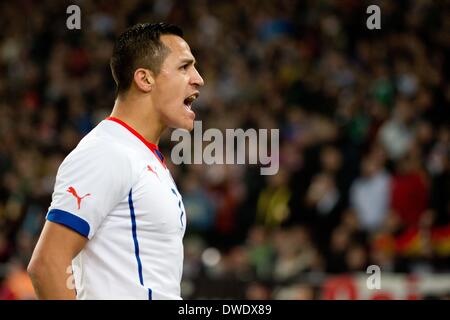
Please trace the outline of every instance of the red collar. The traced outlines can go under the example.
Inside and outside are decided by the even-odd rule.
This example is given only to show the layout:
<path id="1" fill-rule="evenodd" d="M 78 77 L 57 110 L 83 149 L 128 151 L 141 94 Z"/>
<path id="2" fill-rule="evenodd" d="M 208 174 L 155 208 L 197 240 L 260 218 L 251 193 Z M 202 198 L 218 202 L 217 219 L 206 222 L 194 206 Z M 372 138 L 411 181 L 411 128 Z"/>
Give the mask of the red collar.
<path id="1" fill-rule="evenodd" d="M 166 167 L 165 163 L 164 158 L 157 145 L 156 145 L 152 143 L 147 140 L 133 128 L 123 121 L 117 118 L 113 117 L 108 117 L 104 120 L 108 120 L 113 121 L 123 126 L 124 127 L 145 144 L 155 155 L 164 167 Z"/>

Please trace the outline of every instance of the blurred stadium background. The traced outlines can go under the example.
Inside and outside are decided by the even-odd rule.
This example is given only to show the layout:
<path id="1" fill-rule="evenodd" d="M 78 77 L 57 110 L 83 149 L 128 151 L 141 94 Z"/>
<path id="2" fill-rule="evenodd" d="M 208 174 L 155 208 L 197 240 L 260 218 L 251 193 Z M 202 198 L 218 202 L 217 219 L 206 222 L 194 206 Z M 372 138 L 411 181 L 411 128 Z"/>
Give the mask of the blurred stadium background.
<path id="1" fill-rule="evenodd" d="M 261 176 L 257 165 L 169 165 L 184 197 L 189 223 L 185 241 L 185 262 L 182 289 L 184 298 L 277 299 L 448 299 L 450 295 L 450 190 L 449 167 L 450 143 L 450 1 L 281 0 L 211 1 L 32 1 L 23 0 L 0 3 L 0 203 L 0 299 L 35 299 L 26 268 L 50 203 L 56 170 L 63 159 L 85 134 L 110 113 L 114 100 L 114 85 L 108 65 L 114 37 L 128 26 L 138 22 L 168 21 L 181 26 L 198 62 L 198 68 L 207 83 L 196 105 L 198 119 L 203 120 L 203 128 L 280 128 L 280 170 L 276 176 Z M 368 290 L 366 269 L 371 264 L 380 266 L 382 274 L 382 290 Z M 382 13 L 381 30 L 368 30 L 366 8 L 372 4 L 379 5 Z M 66 9 L 72 3 L 81 7 L 81 30 L 68 30 Z M 170 163 L 171 140 L 169 131 L 161 140 L 161 147 Z"/>

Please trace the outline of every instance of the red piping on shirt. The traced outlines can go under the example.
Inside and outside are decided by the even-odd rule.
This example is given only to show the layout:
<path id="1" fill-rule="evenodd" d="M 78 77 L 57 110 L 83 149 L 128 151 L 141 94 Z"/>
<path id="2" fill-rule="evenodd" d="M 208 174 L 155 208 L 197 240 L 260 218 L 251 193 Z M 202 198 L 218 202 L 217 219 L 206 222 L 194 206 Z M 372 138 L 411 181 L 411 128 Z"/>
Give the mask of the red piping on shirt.
<path id="1" fill-rule="evenodd" d="M 166 168 L 165 161 L 161 160 L 156 151 L 157 151 L 161 154 L 162 154 L 159 149 L 158 146 L 148 141 L 140 134 L 134 129 L 123 121 L 117 118 L 113 117 L 107 117 L 106 120 L 114 121 L 115 122 L 123 126 L 124 127 L 140 140 L 149 148 L 164 167 L 165 168 Z"/>

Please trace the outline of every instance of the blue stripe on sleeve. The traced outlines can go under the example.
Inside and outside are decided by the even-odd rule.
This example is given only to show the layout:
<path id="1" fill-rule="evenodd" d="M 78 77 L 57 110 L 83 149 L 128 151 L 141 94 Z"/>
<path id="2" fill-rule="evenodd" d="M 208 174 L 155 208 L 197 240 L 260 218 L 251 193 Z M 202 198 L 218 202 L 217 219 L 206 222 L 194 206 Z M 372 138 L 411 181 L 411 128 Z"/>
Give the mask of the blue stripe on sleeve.
<path id="1" fill-rule="evenodd" d="M 56 223 L 63 225 L 77 232 L 83 236 L 87 238 L 89 234 L 90 230 L 90 226 L 89 226 L 88 222 L 80 217 L 66 211 L 61 210 L 57 209 L 51 209 L 47 215 L 47 220 Z"/>

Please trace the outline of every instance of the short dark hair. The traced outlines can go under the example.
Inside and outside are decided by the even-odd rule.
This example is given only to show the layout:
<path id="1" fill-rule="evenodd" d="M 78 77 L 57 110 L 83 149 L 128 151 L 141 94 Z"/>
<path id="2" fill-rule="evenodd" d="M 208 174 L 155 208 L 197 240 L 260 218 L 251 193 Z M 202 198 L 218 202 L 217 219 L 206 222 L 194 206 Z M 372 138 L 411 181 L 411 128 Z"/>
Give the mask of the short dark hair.
<path id="1" fill-rule="evenodd" d="M 117 94 L 123 93 L 130 88 L 135 70 L 138 68 L 145 68 L 151 70 L 155 75 L 159 74 L 161 66 L 167 56 L 171 50 L 160 40 L 160 36 L 168 34 L 175 35 L 183 37 L 183 32 L 178 26 L 171 24 L 161 22 L 159 23 L 142 23 L 134 25 L 123 32 L 116 40 L 110 62 L 110 66 L 113 77 L 117 85 Z"/>

